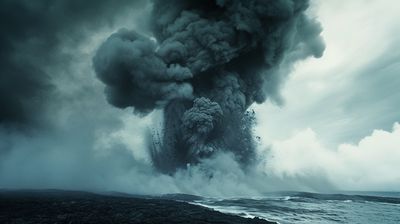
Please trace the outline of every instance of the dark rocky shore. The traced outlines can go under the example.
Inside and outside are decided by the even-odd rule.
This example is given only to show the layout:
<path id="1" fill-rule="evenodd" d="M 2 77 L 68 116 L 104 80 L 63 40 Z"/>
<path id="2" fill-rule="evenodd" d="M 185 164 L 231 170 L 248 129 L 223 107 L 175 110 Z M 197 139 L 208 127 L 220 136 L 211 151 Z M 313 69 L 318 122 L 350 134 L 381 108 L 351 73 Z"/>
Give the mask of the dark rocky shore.
<path id="1" fill-rule="evenodd" d="M 180 201 L 173 200 L 161 197 L 155 198 L 138 197 L 127 195 L 106 195 L 83 192 L 63 191 L 0 191 L 0 223 L 4 224 L 13 223 L 29 224 L 34 223 L 91 223 L 95 224 L 102 223 L 124 223 L 143 224 L 180 223 L 204 224 L 208 223 L 215 224 L 266 224 L 273 223 L 257 218 L 249 219 L 227 214 L 224 214 L 210 209 Z"/>

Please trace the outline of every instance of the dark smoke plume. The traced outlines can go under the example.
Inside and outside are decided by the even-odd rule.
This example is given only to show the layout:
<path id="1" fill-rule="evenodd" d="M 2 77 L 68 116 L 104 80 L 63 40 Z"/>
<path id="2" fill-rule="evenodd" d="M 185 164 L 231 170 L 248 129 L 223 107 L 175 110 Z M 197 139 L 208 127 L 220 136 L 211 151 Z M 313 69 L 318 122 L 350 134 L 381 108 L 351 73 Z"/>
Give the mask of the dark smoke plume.
<path id="1" fill-rule="evenodd" d="M 178 168 L 194 163 L 219 151 L 232 151 L 240 163 L 245 165 L 251 163 L 255 158 L 255 148 L 251 128 L 254 121 L 254 113 L 247 110 L 252 103 L 263 103 L 267 98 L 279 102 L 279 87 L 290 71 L 292 63 L 310 56 L 321 57 L 325 46 L 320 36 L 322 30 L 319 24 L 304 13 L 310 1 L 306 0 L 169 0 L 154 0 L 151 25 L 153 36 L 146 36 L 133 31 L 121 30 L 111 36 L 99 49 L 94 59 L 94 67 L 98 76 L 106 85 L 106 91 L 109 102 L 119 108 L 133 107 L 137 113 L 146 114 L 157 108 L 164 109 L 164 127 L 162 135 L 154 140 L 151 150 L 154 165 L 164 172 L 173 172 Z"/>

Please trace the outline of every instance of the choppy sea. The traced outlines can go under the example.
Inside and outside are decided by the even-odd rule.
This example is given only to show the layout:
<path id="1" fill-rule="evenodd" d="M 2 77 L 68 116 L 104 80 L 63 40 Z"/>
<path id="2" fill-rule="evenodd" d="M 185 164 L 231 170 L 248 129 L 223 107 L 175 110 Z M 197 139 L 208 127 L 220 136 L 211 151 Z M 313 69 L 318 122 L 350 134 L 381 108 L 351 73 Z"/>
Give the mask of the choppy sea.
<path id="1" fill-rule="evenodd" d="M 262 197 L 218 199 L 219 198 L 197 198 L 190 201 L 191 203 L 211 208 L 220 212 L 229 213 L 245 217 L 258 217 L 284 224 L 298 224 L 302 223 L 323 224 L 349 223 L 354 224 L 400 224 L 400 193 L 392 192 L 343 192 L 332 194 L 322 194 L 299 192 L 280 192 L 266 194 Z"/>

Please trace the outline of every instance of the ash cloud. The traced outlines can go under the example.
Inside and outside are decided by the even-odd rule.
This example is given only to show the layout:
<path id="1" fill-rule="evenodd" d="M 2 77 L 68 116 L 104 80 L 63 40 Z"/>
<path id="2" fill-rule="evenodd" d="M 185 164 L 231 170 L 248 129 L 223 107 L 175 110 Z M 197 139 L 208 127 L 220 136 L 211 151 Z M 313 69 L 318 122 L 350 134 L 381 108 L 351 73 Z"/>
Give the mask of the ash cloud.
<path id="1" fill-rule="evenodd" d="M 180 97 L 187 98 L 191 96 L 192 92 L 192 88 L 190 84 L 183 81 L 191 78 L 192 74 L 188 68 L 180 67 L 179 64 L 167 66 L 160 56 L 155 54 L 156 46 L 155 42 L 135 32 L 131 32 L 127 30 L 120 30 L 109 38 L 99 50 L 94 60 L 99 77 L 107 86 L 108 99 L 111 104 L 122 108 L 135 105 L 135 110 L 140 113 L 147 113 L 153 110 L 156 106 L 172 99 Z"/>
<path id="2" fill-rule="evenodd" d="M 255 161 L 255 143 L 251 133 L 255 115 L 247 109 L 254 103 L 262 103 L 269 98 L 280 103 L 279 89 L 296 61 L 312 56 L 321 57 L 324 50 L 324 44 L 320 36 L 322 30 L 318 22 L 307 16 L 305 12 L 309 4 L 308 0 L 289 0 L 269 1 L 251 0 L 247 1 L 229 0 L 186 1 L 182 0 L 166 1 L 154 0 L 151 23 L 152 37 L 123 29 L 112 35 L 102 44 L 93 60 L 95 70 L 98 76 L 106 85 L 106 93 L 110 103 L 120 108 L 133 107 L 136 112 L 146 114 L 157 108 L 164 109 L 164 131 L 154 139 L 150 147 L 154 165 L 163 172 L 172 173 L 178 168 L 197 163 L 217 152 L 225 151 L 232 152 L 237 160 L 245 167 Z"/>

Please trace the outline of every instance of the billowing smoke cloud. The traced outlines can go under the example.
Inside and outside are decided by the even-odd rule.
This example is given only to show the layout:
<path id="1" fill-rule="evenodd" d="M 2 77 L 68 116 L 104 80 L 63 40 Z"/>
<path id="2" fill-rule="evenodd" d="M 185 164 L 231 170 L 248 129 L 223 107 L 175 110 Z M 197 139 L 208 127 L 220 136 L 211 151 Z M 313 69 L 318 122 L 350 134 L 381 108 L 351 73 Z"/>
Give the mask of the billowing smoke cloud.
<path id="1" fill-rule="evenodd" d="M 318 23 L 306 15 L 305 11 L 308 7 L 308 0 L 277 0 L 271 1 L 251 0 L 247 1 L 231 0 L 208 0 L 196 1 L 176 0 L 170 1 L 154 0 L 152 16 L 152 36 L 146 36 L 133 31 L 121 30 L 111 36 L 99 49 L 94 59 L 94 67 L 98 76 L 106 85 L 106 91 L 109 102 L 119 108 L 133 107 L 136 112 L 145 114 L 157 108 L 164 108 L 164 127 L 162 135 L 154 139 L 151 148 L 154 166 L 165 172 L 173 172 L 178 168 L 193 164 L 219 151 L 228 151 L 233 152 L 237 161 L 245 166 L 255 160 L 255 147 L 251 127 L 254 122 L 254 114 L 246 110 L 254 103 L 261 103 L 269 98 L 280 103 L 279 88 L 294 62 L 310 56 L 320 57 L 325 47 L 320 36 L 321 28 Z"/>
<path id="2" fill-rule="evenodd" d="M 190 70 L 177 65 L 167 66 L 162 59 L 155 54 L 156 46 L 155 42 L 147 38 L 136 33 L 125 30 L 121 30 L 117 33 L 112 35 L 104 45 L 99 50 L 95 59 L 96 70 L 99 72 L 101 80 L 108 85 L 107 91 L 110 103 L 118 107 L 122 107 L 135 106 L 135 110 L 142 113 L 146 113 L 151 111 L 158 105 L 171 99 L 181 97 L 186 98 L 191 96 L 192 92 L 192 88 L 190 84 L 183 81 L 192 77 Z"/>

